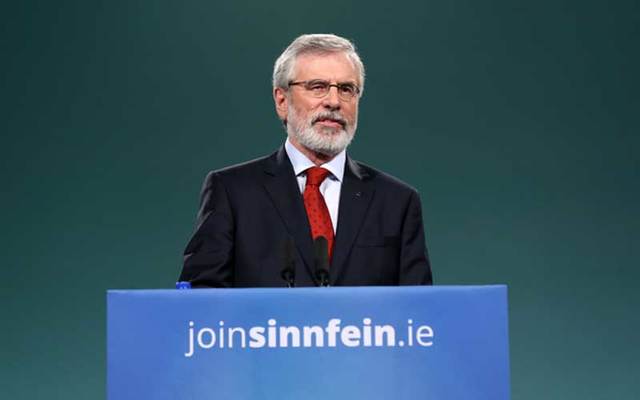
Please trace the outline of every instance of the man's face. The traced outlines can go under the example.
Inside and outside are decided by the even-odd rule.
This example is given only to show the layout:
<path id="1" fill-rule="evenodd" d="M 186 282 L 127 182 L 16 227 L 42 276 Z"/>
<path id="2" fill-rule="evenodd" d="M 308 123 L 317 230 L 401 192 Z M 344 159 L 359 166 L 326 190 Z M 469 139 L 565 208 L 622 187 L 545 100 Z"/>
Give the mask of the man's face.
<path id="1" fill-rule="evenodd" d="M 293 142 L 301 145 L 312 151 L 331 156 L 335 155 L 347 147 L 354 135 L 357 126 L 358 96 L 346 101 L 338 95 L 338 88 L 331 87 L 328 94 L 322 98 L 315 97 L 302 85 L 290 86 L 287 92 L 277 89 L 274 94 L 278 113 L 281 118 L 287 121 L 287 132 Z M 347 83 L 360 84 L 357 69 L 345 53 L 330 53 L 328 54 L 308 54 L 297 57 L 294 67 L 293 82 L 323 80 L 334 84 Z"/>

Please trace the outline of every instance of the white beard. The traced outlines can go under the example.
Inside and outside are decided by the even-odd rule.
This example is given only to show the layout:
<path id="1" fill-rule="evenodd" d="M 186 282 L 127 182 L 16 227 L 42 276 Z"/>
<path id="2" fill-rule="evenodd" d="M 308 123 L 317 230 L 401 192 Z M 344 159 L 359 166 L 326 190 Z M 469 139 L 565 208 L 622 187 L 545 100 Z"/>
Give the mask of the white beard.
<path id="1" fill-rule="evenodd" d="M 354 136 L 357 125 L 357 120 L 350 126 L 339 112 L 333 112 L 325 111 L 310 115 L 306 120 L 301 120 L 294 106 L 289 102 L 289 113 L 287 123 L 287 132 L 289 136 L 295 139 L 298 143 L 312 151 L 332 157 L 344 150 L 351 142 Z M 319 117 L 328 118 L 345 121 L 344 128 L 336 129 L 328 127 L 316 126 L 312 123 Z"/>

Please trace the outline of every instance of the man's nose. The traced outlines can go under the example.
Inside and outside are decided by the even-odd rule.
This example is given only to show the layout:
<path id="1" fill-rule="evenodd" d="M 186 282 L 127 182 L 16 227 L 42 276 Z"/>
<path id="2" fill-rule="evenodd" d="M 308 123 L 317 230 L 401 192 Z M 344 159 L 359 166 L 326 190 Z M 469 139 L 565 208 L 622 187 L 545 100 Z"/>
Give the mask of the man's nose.
<path id="1" fill-rule="evenodd" d="M 340 108 L 341 104 L 340 99 L 338 93 L 338 88 L 334 86 L 331 86 L 327 95 L 324 97 L 323 102 L 324 107 L 332 110 L 336 110 Z"/>

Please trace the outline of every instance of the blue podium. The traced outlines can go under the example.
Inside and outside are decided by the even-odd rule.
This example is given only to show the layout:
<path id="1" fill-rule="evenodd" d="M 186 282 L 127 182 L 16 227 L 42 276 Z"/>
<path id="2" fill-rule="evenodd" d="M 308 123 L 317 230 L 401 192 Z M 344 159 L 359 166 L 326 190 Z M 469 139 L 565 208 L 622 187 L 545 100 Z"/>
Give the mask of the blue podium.
<path id="1" fill-rule="evenodd" d="M 107 394 L 109 400 L 137 399 L 370 399 L 509 400 L 509 367 L 507 290 L 505 286 L 437 286 L 433 287 L 353 287 L 274 289 L 122 290 L 110 290 L 107 295 Z"/>

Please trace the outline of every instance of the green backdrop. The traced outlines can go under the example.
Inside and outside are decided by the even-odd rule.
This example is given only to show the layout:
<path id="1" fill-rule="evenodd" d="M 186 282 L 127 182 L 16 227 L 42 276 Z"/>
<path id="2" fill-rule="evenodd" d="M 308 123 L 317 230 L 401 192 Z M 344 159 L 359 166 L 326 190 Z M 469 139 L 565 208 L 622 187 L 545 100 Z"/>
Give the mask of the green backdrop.
<path id="1" fill-rule="evenodd" d="M 385 2 L 129 1 L 23 1 L 0 5 L 0 63 L 1 267 L 0 397 L 8 399 L 104 399 L 105 375 L 105 291 L 110 288 L 172 288 L 181 267 L 181 252 L 192 231 L 201 182 L 208 170 L 267 154 L 281 144 L 285 136 L 276 117 L 270 93 L 271 66 L 279 53 L 296 35 L 309 32 L 333 32 L 354 39 L 369 70 L 352 156 L 389 172 L 417 187 L 422 196 L 427 236 L 436 284 L 509 284 L 513 399 L 628 399 L 637 396 L 640 349 L 637 342 L 640 240 L 639 137 L 640 6 L 637 1 L 403 1 Z"/>

